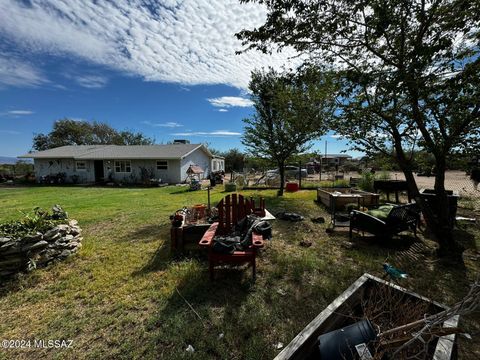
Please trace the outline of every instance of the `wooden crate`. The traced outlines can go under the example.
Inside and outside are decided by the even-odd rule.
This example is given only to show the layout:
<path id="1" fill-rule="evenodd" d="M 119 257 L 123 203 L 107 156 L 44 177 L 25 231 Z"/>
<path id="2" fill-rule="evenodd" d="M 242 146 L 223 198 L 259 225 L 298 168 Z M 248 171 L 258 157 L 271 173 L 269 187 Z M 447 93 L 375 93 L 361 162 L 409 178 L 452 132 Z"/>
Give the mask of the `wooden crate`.
<path id="1" fill-rule="evenodd" d="M 306 359 L 313 351 L 319 336 L 325 333 L 342 328 L 347 325 L 348 319 L 345 315 L 351 309 L 359 305 L 368 290 L 373 286 L 378 284 L 389 287 L 404 294 L 408 297 L 429 303 L 433 312 L 439 312 L 447 309 L 447 307 L 422 296 L 376 277 L 369 274 L 364 274 L 339 296 L 312 321 L 276 356 L 274 360 L 295 360 Z M 446 360 L 455 358 L 455 334 L 440 337 L 437 342 L 433 350 L 431 359 L 436 360 Z M 446 327 L 456 327 L 459 321 L 459 317 L 455 316 L 443 324 Z"/>

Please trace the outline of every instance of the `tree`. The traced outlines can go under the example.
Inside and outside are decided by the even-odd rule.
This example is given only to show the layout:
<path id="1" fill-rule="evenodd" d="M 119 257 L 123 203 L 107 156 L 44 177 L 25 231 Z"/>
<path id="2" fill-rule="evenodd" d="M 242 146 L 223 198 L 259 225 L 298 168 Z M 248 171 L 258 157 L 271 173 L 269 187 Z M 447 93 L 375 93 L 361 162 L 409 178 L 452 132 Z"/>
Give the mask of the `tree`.
<path id="1" fill-rule="evenodd" d="M 61 146 L 70 145 L 101 145 L 105 144 L 118 145 L 149 145 L 154 143 L 153 139 L 149 138 L 142 134 L 129 131 L 118 131 L 107 124 L 98 122 L 76 121 L 65 118 L 54 122 L 52 131 L 47 134 L 36 134 L 33 139 L 33 149 L 39 151 Z"/>
<path id="2" fill-rule="evenodd" d="M 310 69 L 305 72 L 296 76 L 280 74 L 271 69 L 267 71 L 254 71 L 249 85 L 256 114 L 244 120 L 246 125 L 242 142 L 252 155 L 267 158 L 275 162 L 279 169 L 280 181 L 279 196 L 283 195 L 283 191 L 285 179 L 284 168 L 287 161 L 291 156 L 307 150 L 311 146 L 309 142 L 323 134 L 325 127 L 322 125 L 325 119 L 332 115 L 333 111 L 332 81 L 329 76 Z"/>
<path id="3" fill-rule="evenodd" d="M 239 149 L 235 148 L 234 148 L 220 154 L 225 160 L 225 170 L 230 171 L 235 171 L 240 172 L 244 170 L 246 160 L 245 158 L 245 154 L 243 154 Z"/>
<path id="4" fill-rule="evenodd" d="M 337 132 L 349 138 L 356 147 L 367 152 L 371 150 L 383 152 L 393 148 L 396 159 L 406 178 L 410 190 L 421 207 L 430 228 L 440 245 L 440 254 L 448 254 L 455 246 L 452 230 L 448 225 L 449 209 L 445 185 L 446 160 L 452 152 L 478 145 L 480 132 L 480 59 L 479 54 L 480 2 L 459 0 L 401 0 L 376 0 L 372 1 L 326 0 L 311 1 L 291 0 L 253 1 L 246 0 L 242 2 L 259 2 L 267 5 L 268 13 L 265 24 L 254 30 L 245 30 L 236 35 L 250 47 L 269 52 L 275 46 L 285 47 L 290 46 L 302 53 L 307 53 L 309 64 L 328 63 L 339 70 L 341 88 L 338 116 L 333 123 Z M 434 156 L 436 172 L 434 186 L 439 206 L 431 210 L 420 196 L 412 171 L 414 149 L 423 148 Z"/>

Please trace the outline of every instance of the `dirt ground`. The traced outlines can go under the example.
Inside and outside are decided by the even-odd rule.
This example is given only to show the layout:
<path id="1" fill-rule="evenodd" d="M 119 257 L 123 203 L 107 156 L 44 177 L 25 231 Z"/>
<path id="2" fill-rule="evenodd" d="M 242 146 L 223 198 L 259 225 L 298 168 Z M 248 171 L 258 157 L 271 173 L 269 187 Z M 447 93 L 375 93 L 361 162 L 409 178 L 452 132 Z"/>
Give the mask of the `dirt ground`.
<path id="1" fill-rule="evenodd" d="M 479 190 L 475 190 L 473 184 L 468 175 L 467 175 L 462 171 L 446 171 L 446 182 L 445 186 L 447 190 L 451 190 L 458 191 L 461 196 L 475 197 L 480 199 L 480 185 L 478 189 Z M 416 182 L 419 188 L 433 188 L 435 179 L 433 176 L 429 177 L 415 175 Z M 403 173 L 399 172 L 391 172 L 391 179 L 405 179 Z"/>

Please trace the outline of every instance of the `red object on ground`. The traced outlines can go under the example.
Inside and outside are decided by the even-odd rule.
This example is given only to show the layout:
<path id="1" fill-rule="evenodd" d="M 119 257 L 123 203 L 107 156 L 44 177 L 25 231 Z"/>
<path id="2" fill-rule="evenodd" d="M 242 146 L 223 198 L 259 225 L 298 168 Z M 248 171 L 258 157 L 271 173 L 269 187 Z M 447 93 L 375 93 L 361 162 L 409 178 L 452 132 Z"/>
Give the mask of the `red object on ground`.
<path id="1" fill-rule="evenodd" d="M 250 200 L 246 199 L 241 195 L 231 194 L 222 199 L 217 206 L 218 212 L 218 222 L 213 223 L 200 241 L 199 245 L 208 249 L 209 253 L 209 265 L 210 277 L 213 281 L 214 275 L 214 269 L 215 265 L 226 264 L 240 264 L 249 263 L 252 267 L 254 278 L 256 271 L 256 257 L 257 249 L 262 248 L 264 244 L 262 235 L 256 233 L 252 233 L 252 244 L 245 251 L 235 251 L 231 254 L 218 253 L 213 251 L 213 238 L 217 235 L 228 235 L 232 231 L 234 226 L 242 219 L 255 212 L 264 212 L 264 200 L 260 199 L 260 208 L 255 208 L 255 204 L 252 198 Z"/>
<path id="2" fill-rule="evenodd" d="M 287 182 L 286 185 L 286 191 L 289 192 L 295 192 L 299 190 L 299 184 L 295 182 Z"/>

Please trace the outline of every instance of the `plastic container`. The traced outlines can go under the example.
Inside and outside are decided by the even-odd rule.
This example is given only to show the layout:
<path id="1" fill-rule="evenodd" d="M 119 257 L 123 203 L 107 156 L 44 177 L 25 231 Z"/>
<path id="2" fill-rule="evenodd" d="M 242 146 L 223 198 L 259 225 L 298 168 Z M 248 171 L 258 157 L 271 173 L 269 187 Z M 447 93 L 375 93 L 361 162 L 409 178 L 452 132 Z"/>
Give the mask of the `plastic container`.
<path id="1" fill-rule="evenodd" d="M 192 208 L 194 217 L 197 220 L 205 218 L 206 214 L 206 205 L 202 204 L 196 204 L 195 206 L 194 204 Z"/>
<path id="2" fill-rule="evenodd" d="M 234 183 L 226 183 L 225 186 L 225 191 L 228 192 L 233 192 L 237 190 L 237 185 Z"/>
<path id="3" fill-rule="evenodd" d="M 370 352 L 368 345 L 370 342 L 376 339 L 376 333 L 372 325 L 369 320 L 363 320 L 348 326 L 322 335 L 318 338 L 319 344 L 319 355 L 321 360 L 346 360 L 367 359 L 371 359 Z"/>
<path id="4" fill-rule="evenodd" d="M 287 182 L 286 185 L 286 191 L 289 192 L 295 192 L 299 190 L 299 184 L 295 182 Z"/>

